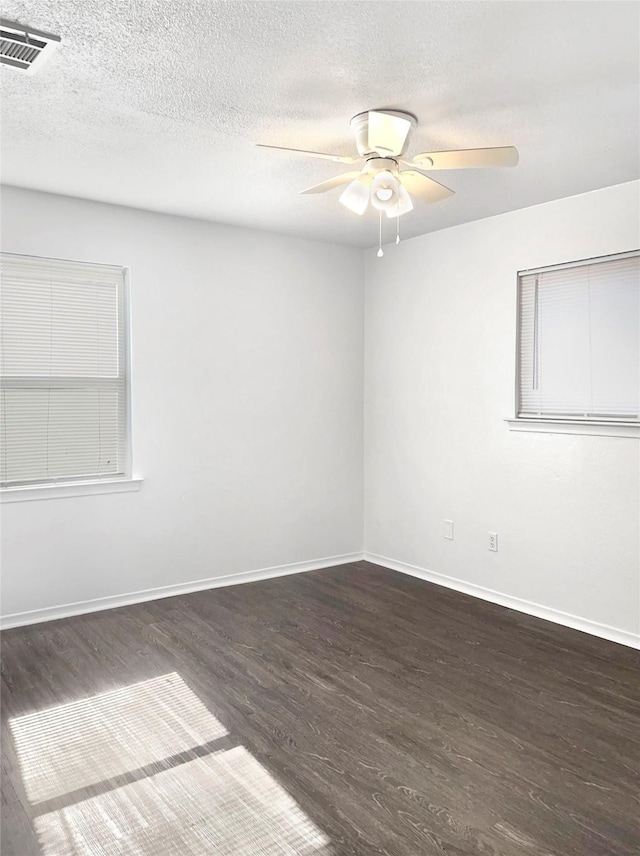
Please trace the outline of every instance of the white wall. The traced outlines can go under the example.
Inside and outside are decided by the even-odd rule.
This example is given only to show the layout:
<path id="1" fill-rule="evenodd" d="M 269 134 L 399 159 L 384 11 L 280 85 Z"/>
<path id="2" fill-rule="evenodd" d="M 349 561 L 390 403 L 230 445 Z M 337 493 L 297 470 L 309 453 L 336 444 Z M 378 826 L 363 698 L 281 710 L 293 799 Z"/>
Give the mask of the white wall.
<path id="1" fill-rule="evenodd" d="M 6 187 L 3 194 L 2 245 L 3 251 L 127 265 L 131 267 L 134 470 L 145 478 L 141 492 L 4 504 L 2 508 L 3 615 L 280 565 L 317 560 L 362 551 L 362 507 L 363 284 L 362 251 Z"/>
<path id="2" fill-rule="evenodd" d="M 359 553 L 362 549 L 363 268 L 361 251 L 11 188 L 3 196 L 3 250 L 130 265 L 132 273 L 134 469 L 146 478 L 141 492 L 2 505 L 3 611 L 5 615 L 275 566 Z M 638 181 L 456 227 L 389 247 L 382 261 L 366 251 L 365 534 L 367 554 L 435 572 L 459 587 L 479 587 L 630 633 L 640 632 L 639 443 L 634 439 L 511 433 L 503 420 L 514 413 L 516 270 L 631 249 L 639 244 Z M 442 538 L 444 517 L 455 520 L 455 541 Z M 487 552 L 487 531 L 499 532 L 499 553 Z"/>
<path id="3" fill-rule="evenodd" d="M 638 181 L 444 230 L 390 247 L 381 260 L 371 250 L 366 252 L 365 399 L 365 540 L 367 552 L 592 621 L 635 634 L 640 631 L 639 444 L 637 439 L 510 432 L 503 419 L 514 415 L 516 271 L 524 269 L 634 249 L 640 244 Z M 443 519 L 455 520 L 455 540 L 443 539 Z M 487 532 L 499 533 L 499 553 L 487 551 Z"/>

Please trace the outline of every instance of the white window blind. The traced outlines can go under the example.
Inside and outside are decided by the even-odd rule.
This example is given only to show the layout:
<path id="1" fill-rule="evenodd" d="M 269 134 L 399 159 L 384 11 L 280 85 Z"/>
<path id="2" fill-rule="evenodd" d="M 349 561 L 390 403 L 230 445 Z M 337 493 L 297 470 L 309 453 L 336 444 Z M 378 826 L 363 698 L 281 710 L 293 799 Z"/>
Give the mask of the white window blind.
<path id="1" fill-rule="evenodd" d="M 124 285 L 124 269 L 120 267 L 2 254 L 1 315 L 0 465 L 2 486 L 7 486 L 127 475 L 127 396 Z"/>
<path id="2" fill-rule="evenodd" d="M 638 253 L 626 254 L 523 273 L 519 275 L 519 416 L 623 421 L 636 420 L 640 417 L 640 257 Z"/>

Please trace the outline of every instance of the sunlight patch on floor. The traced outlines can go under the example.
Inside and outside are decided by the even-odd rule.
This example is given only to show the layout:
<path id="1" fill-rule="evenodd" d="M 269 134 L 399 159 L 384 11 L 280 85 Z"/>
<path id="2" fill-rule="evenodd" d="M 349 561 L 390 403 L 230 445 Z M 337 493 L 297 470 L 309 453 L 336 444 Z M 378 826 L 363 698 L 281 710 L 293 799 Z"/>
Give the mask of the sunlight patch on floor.
<path id="1" fill-rule="evenodd" d="M 328 841 L 288 795 L 244 747 L 238 746 L 193 761 L 36 818 L 35 825 L 46 856 L 115 856 L 119 854 L 142 856 L 209 854 L 218 856 L 329 856 Z"/>
<path id="2" fill-rule="evenodd" d="M 13 719 L 10 726 L 17 752 L 26 793 L 31 803 L 38 803 L 146 766 L 225 736 L 227 731 L 179 676 L 174 672 L 108 692 Z"/>
<path id="3" fill-rule="evenodd" d="M 176 672 L 10 720 L 10 725 L 25 787 L 33 812 L 32 821 L 44 856 L 331 856 L 329 841 L 288 794 L 244 746 L 236 745 L 223 724 L 212 714 Z"/>

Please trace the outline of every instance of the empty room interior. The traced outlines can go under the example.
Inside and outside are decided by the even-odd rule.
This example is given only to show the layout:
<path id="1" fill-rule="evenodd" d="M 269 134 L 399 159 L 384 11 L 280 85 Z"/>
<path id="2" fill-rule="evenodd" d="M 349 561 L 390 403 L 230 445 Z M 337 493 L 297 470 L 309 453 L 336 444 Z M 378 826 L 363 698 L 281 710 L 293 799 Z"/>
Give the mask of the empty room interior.
<path id="1" fill-rule="evenodd" d="M 0 455 L 2 792 L 0 845 L 3 856 L 636 856 L 640 845 L 640 3 L 483 1 L 4 0 L 0 30 L 2 106 Z"/>

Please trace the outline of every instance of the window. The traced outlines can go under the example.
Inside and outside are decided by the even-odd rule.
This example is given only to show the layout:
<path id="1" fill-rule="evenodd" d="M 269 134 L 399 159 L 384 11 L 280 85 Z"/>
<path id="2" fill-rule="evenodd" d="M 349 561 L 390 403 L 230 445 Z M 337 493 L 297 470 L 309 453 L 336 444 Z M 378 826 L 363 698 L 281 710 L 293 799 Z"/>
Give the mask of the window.
<path id="1" fill-rule="evenodd" d="M 128 400 L 125 270 L 120 267 L 2 254 L 1 327 L 0 454 L 1 484 L 3 488 L 124 478 L 129 477 Z"/>
<path id="2" fill-rule="evenodd" d="M 640 253 L 632 252 L 519 273 L 519 332 L 518 351 L 517 416 L 522 420 L 528 419 L 607 423 L 637 423 L 640 416 Z"/>

